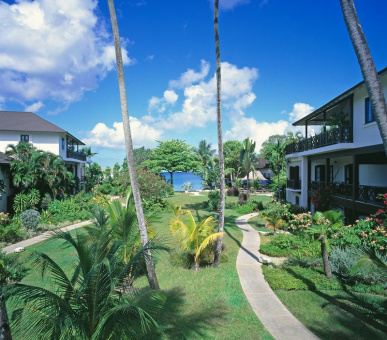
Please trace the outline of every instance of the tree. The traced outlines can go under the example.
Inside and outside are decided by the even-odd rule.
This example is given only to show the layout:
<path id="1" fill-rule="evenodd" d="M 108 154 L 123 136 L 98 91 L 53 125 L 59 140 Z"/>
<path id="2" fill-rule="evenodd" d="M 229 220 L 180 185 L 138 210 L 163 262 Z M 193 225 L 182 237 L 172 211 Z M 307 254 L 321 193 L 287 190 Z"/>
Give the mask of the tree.
<path id="1" fill-rule="evenodd" d="M 152 151 L 148 160 L 143 163 L 146 168 L 158 173 L 165 171 L 169 173 L 171 177 L 171 184 L 173 187 L 173 172 L 184 172 L 195 171 L 200 167 L 200 163 L 193 147 L 185 143 L 185 141 L 178 139 L 174 139 L 170 141 L 158 141 L 158 146 L 154 149 Z"/>
<path id="2" fill-rule="evenodd" d="M 91 151 L 91 147 L 84 147 L 81 149 L 81 153 L 83 153 L 86 157 L 86 161 L 89 166 L 93 163 L 92 158 L 94 156 L 99 153 L 93 152 Z"/>
<path id="3" fill-rule="evenodd" d="M 99 164 L 95 162 L 90 165 L 91 166 L 86 167 L 85 171 L 86 183 L 86 191 L 90 191 L 94 186 L 102 183 L 103 177 L 103 173 L 101 168 Z"/>
<path id="4" fill-rule="evenodd" d="M 220 205 L 218 227 L 218 234 L 221 234 L 217 239 L 215 252 L 214 267 L 217 268 L 220 266 L 220 260 L 222 248 L 222 238 L 224 227 L 225 199 L 225 182 L 224 159 L 223 149 L 222 126 L 221 98 L 221 70 L 220 47 L 219 37 L 218 18 L 218 14 L 219 0 L 215 0 L 214 15 L 214 28 L 215 42 L 216 62 L 217 96 L 217 126 L 218 146 L 219 170 L 220 174 L 219 178 L 220 182 Z"/>
<path id="5" fill-rule="evenodd" d="M 387 155 L 387 107 L 386 102 L 380 82 L 378 74 L 376 70 L 368 44 L 358 18 L 353 0 L 340 0 L 342 10 L 345 23 L 358 60 L 365 83 L 370 100 L 372 108 L 380 133 L 383 143 L 386 155 Z"/>
<path id="6" fill-rule="evenodd" d="M 206 144 L 208 143 L 204 140 L 201 140 L 199 144 L 199 146 L 195 151 L 198 156 L 205 167 L 207 163 L 209 159 L 210 159 L 214 156 L 216 151 L 215 149 L 211 149 L 212 146 L 211 143 Z"/>
<path id="7" fill-rule="evenodd" d="M 224 158 L 225 167 L 227 170 L 228 168 L 231 175 L 231 179 L 238 178 L 240 170 L 240 155 L 242 148 L 242 144 L 240 141 L 234 140 L 229 140 L 231 141 L 227 141 L 223 144 Z"/>
<path id="8" fill-rule="evenodd" d="M 204 167 L 204 164 L 199 172 L 198 171 L 199 174 L 203 180 L 203 188 L 212 190 L 220 186 L 220 172 L 218 160 L 214 157 L 208 160 L 206 165 Z"/>
<path id="9" fill-rule="evenodd" d="M 249 174 L 252 170 L 254 171 L 253 163 L 256 158 L 255 150 L 256 144 L 257 143 L 248 137 L 243 141 L 242 145 L 242 149 L 240 155 L 240 164 L 245 170 L 247 174 L 247 189 L 249 189 Z"/>
<path id="10" fill-rule="evenodd" d="M 191 211 L 182 211 L 180 206 L 172 207 L 175 216 L 170 223 L 170 228 L 174 235 L 177 235 L 183 250 L 190 252 L 194 252 L 195 270 L 199 271 L 199 260 L 204 250 L 218 239 L 223 236 L 224 232 L 216 232 L 214 225 L 215 221 L 213 216 L 204 219 L 197 225 L 192 215 Z M 183 214 L 185 216 L 184 221 L 182 218 Z"/>
<path id="11" fill-rule="evenodd" d="M 108 0 L 108 3 L 112 26 L 114 40 L 119 87 L 123 125 L 125 140 L 126 155 L 128 162 L 129 173 L 133 192 L 141 238 L 144 247 L 148 242 L 148 238 L 145 220 L 141 200 L 140 192 L 138 187 L 137 176 L 135 166 L 133 151 L 133 146 L 130 127 L 128 111 L 127 99 L 122 56 L 121 45 L 115 9 L 113 0 Z M 147 255 L 145 260 L 148 274 L 148 281 L 151 288 L 155 289 L 159 289 L 159 286 L 155 270 L 151 252 L 147 249 Z"/>
<path id="12" fill-rule="evenodd" d="M 111 339 L 134 338 L 157 325 L 153 318 L 156 312 L 162 308 L 166 299 L 165 295 L 155 290 L 141 291 L 134 288 L 133 283 L 143 271 L 143 261 L 148 245 L 141 250 L 126 264 L 119 257 L 120 243 L 113 240 L 111 231 L 107 231 L 99 239 L 88 239 L 88 235 L 78 233 L 73 237 L 70 233 L 56 232 L 53 238 L 61 240 L 76 253 L 75 269 L 72 276 L 68 276 L 61 266 L 45 253 L 37 252 L 33 254 L 33 266 L 40 269 L 43 276 L 50 276 L 53 282 L 45 288 L 24 284 L 16 283 L 7 290 L 6 297 L 11 300 L 15 308 L 11 320 L 11 325 L 16 334 L 24 338 L 65 339 Z"/>

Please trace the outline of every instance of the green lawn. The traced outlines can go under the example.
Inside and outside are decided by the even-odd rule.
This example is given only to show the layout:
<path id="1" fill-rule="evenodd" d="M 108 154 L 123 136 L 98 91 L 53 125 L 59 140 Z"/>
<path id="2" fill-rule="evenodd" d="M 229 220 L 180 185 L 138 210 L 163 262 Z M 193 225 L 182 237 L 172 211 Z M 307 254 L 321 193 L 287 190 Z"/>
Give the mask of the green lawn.
<path id="1" fill-rule="evenodd" d="M 263 326 L 255 315 L 247 301 L 241 288 L 235 265 L 237 255 L 242 238 L 242 234 L 235 224 L 235 220 L 239 215 L 236 211 L 227 209 L 225 220 L 225 230 L 226 234 L 224 238 L 225 250 L 229 259 L 228 263 L 223 263 L 219 269 L 203 268 L 198 272 L 173 266 L 170 262 L 170 256 L 166 254 L 160 255 L 157 261 L 156 270 L 161 288 L 167 294 L 168 298 L 164 311 L 157 319 L 163 330 L 164 335 L 152 334 L 145 337 L 147 339 L 273 339 Z M 44 251 L 61 263 L 66 270 L 72 270 L 73 257 L 67 250 L 62 248 L 59 241 L 48 241 L 28 248 L 23 256 L 35 250 Z M 207 194 L 202 192 L 202 196 L 195 196 L 180 194 L 171 197 L 170 201 L 192 211 L 194 217 L 200 220 L 213 213 L 203 207 L 203 202 L 207 200 Z M 169 222 L 172 216 L 170 213 L 165 213 L 159 222 L 154 225 L 159 237 L 173 249 L 177 249 L 178 245 L 168 228 Z M 23 281 L 35 284 L 43 284 L 38 273 L 32 271 Z M 227 197 L 226 201 L 237 201 L 238 197 Z M 138 282 L 138 286 L 147 284 L 145 279 Z M 267 197 L 261 196 L 266 202 Z"/>

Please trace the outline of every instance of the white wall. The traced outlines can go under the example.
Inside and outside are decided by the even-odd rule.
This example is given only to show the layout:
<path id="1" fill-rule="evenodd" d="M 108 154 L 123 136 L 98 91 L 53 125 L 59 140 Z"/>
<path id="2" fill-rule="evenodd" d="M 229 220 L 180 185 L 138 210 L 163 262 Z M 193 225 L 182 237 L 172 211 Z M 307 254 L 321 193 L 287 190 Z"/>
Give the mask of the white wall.
<path id="1" fill-rule="evenodd" d="M 0 212 L 6 212 L 7 210 L 7 198 L 9 191 L 9 178 L 7 173 L 5 170 L 4 166 L 0 166 L 0 179 L 4 180 L 5 187 L 5 191 L 0 199 Z"/>
<path id="2" fill-rule="evenodd" d="M 387 187 L 387 164 L 359 164 L 359 184 L 361 185 L 376 186 Z"/>

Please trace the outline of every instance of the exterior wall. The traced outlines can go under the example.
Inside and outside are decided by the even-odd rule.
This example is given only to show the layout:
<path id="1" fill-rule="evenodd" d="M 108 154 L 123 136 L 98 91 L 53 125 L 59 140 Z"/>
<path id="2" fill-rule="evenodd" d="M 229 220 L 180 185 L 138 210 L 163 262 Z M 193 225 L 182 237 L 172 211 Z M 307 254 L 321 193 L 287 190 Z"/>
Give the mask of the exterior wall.
<path id="1" fill-rule="evenodd" d="M 364 85 L 362 88 L 355 92 L 354 96 L 353 109 L 353 118 L 354 122 L 353 131 L 353 143 L 355 148 L 366 146 L 374 145 L 378 144 L 382 144 L 382 140 L 376 122 L 365 124 L 365 99 L 369 96 Z M 385 97 L 387 97 L 387 76 L 385 76 L 381 79 L 381 83 Z"/>
<path id="2" fill-rule="evenodd" d="M 387 164 L 359 164 L 359 184 L 362 185 L 372 186 L 387 187 Z"/>
<path id="3" fill-rule="evenodd" d="M 0 179 L 4 180 L 5 188 L 5 192 L 2 193 L 0 200 L 0 212 L 6 212 L 7 210 L 7 199 L 9 192 L 9 180 L 8 171 L 6 170 L 6 166 L 0 164 Z"/>
<path id="4" fill-rule="evenodd" d="M 344 170 L 346 165 L 354 163 L 352 157 L 348 156 L 349 157 L 341 157 L 331 158 L 330 163 L 333 167 L 333 182 L 344 182 L 345 180 L 345 174 Z"/>

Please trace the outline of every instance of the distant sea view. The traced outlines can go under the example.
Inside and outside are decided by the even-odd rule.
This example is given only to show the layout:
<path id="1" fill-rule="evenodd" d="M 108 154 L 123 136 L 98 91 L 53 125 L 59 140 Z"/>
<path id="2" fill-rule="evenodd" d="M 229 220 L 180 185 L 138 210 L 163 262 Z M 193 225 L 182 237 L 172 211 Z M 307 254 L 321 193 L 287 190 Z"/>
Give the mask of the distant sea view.
<path id="1" fill-rule="evenodd" d="M 183 191 L 182 186 L 183 183 L 187 182 L 191 182 L 194 186 L 192 190 L 202 190 L 202 181 L 201 177 L 191 172 L 174 172 L 173 174 L 174 188 L 175 191 Z M 169 173 L 165 172 L 166 173 L 162 173 L 162 174 L 166 179 L 169 184 L 170 182 L 170 177 Z"/>

